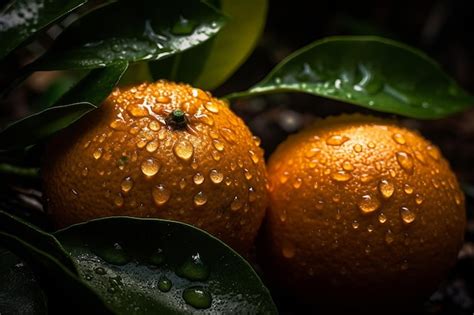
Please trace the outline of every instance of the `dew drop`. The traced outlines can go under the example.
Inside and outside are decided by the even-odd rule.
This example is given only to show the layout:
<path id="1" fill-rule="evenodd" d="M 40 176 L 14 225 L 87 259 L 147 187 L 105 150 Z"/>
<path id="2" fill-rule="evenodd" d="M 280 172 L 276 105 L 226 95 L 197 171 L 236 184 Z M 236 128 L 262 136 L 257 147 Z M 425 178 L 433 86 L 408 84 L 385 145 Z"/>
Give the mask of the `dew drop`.
<path id="1" fill-rule="evenodd" d="M 365 214 L 371 213 L 375 211 L 380 207 L 380 203 L 378 199 L 369 195 L 364 195 L 358 205 L 359 209 Z"/>
<path id="2" fill-rule="evenodd" d="M 358 144 L 355 144 L 353 147 L 353 148 L 356 153 L 360 153 L 362 150 L 362 145 Z"/>
<path id="3" fill-rule="evenodd" d="M 224 178 L 224 175 L 220 172 L 214 169 L 212 171 L 211 169 L 210 175 L 209 173 L 210 178 L 213 183 L 218 184 L 222 182 Z"/>
<path id="4" fill-rule="evenodd" d="M 201 206 L 207 203 L 207 198 L 203 192 L 201 191 L 195 195 L 193 199 L 194 199 L 194 204 L 197 206 Z"/>
<path id="5" fill-rule="evenodd" d="M 159 145 L 160 144 L 156 141 L 150 141 L 146 146 L 146 150 L 151 153 L 157 150 L 157 149 Z"/>
<path id="6" fill-rule="evenodd" d="M 423 195 L 417 194 L 416 193 L 415 200 L 415 201 L 417 205 L 421 205 L 422 204 L 424 200 L 422 196 Z"/>
<path id="7" fill-rule="evenodd" d="M 224 143 L 221 141 L 217 139 L 216 139 L 212 141 L 213 145 L 217 151 L 218 151 L 222 152 L 224 149 Z"/>
<path id="8" fill-rule="evenodd" d="M 160 184 L 155 186 L 152 189 L 152 196 L 154 201 L 157 206 L 161 206 L 168 202 L 170 198 L 171 194 L 172 193 L 163 186 L 165 185 Z"/>
<path id="9" fill-rule="evenodd" d="M 370 233 L 374 231 L 374 229 L 373 225 L 368 225 L 367 227 L 367 231 Z"/>
<path id="10" fill-rule="evenodd" d="M 97 148 L 93 153 L 94 160 L 95 159 L 97 160 L 101 158 L 103 150 L 102 148 Z"/>
<path id="11" fill-rule="evenodd" d="M 199 173 L 196 173 L 193 177 L 193 182 L 197 185 L 199 185 L 203 183 L 205 179 L 205 178 L 202 174 L 198 172 Z"/>
<path id="12" fill-rule="evenodd" d="M 359 222 L 356 220 L 355 219 L 352 223 L 353 230 L 354 229 L 358 229 L 359 227 Z"/>
<path id="13" fill-rule="evenodd" d="M 129 176 L 124 179 L 123 180 L 121 184 L 121 190 L 125 193 L 129 192 L 133 187 L 134 183 L 131 177 Z"/>
<path id="14" fill-rule="evenodd" d="M 157 249 L 153 251 L 148 259 L 148 262 L 153 265 L 156 266 L 160 266 L 165 261 L 165 257 L 162 249 L 161 248 L 157 248 Z"/>
<path id="15" fill-rule="evenodd" d="M 208 102 L 204 103 L 204 107 L 208 110 L 213 113 L 218 113 L 219 110 L 216 104 L 215 103 L 210 101 L 211 102 Z"/>
<path id="16" fill-rule="evenodd" d="M 232 211 L 236 211 L 242 208 L 243 204 L 243 201 L 238 198 L 238 196 L 235 196 L 230 206 L 230 207 Z"/>
<path id="17" fill-rule="evenodd" d="M 81 173 L 83 177 L 84 176 L 87 176 L 88 172 L 88 168 L 86 167 L 85 166 Z"/>
<path id="18" fill-rule="evenodd" d="M 343 144 L 344 143 L 349 140 L 349 138 L 345 136 L 338 135 L 334 135 L 326 139 L 326 144 L 334 146 L 339 146 Z"/>
<path id="19" fill-rule="evenodd" d="M 126 264 L 130 261 L 130 257 L 125 251 L 120 243 L 116 242 L 111 246 L 106 246 L 94 247 L 93 251 L 95 254 L 106 262 L 114 265 L 121 266 Z"/>
<path id="20" fill-rule="evenodd" d="M 353 165 L 348 161 L 344 161 L 342 165 L 343 169 L 347 171 L 353 171 L 354 169 Z"/>
<path id="21" fill-rule="evenodd" d="M 289 174 L 286 170 L 280 177 L 279 179 L 281 184 L 282 184 L 286 183 L 289 177 Z"/>
<path id="22" fill-rule="evenodd" d="M 183 291 L 183 295 L 182 296 L 186 303 L 197 309 L 206 309 L 210 307 L 212 303 L 212 297 L 210 293 L 204 288 L 199 286 L 195 286 L 193 287 L 187 288 Z"/>
<path id="23" fill-rule="evenodd" d="M 105 275 L 107 273 L 105 269 L 102 267 L 96 267 L 94 270 L 95 273 L 99 275 Z"/>
<path id="24" fill-rule="evenodd" d="M 400 210 L 400 216 L 404 223 L 409 224 L 415 221 L 416 216 L 415 213 L 406 207 L 401 207 Z"/>
<path id="25" fill-rule="evenodd" d="M 343 170 L 339 170 L 331 175 L 332 179 L 338 182 L 346 182 L 352 178 L 352 175 L 349 173 Z"/>
<path id="26" fill-rule="evenodd" d="M 249 202 L 254 202 L 256 200 L 257 196 L 257 195 L 254 188 L 253 187 L 249 187 L 248 192 L 248 196 Z"/>
<path id="27" fill-rule="evenodd" d="M 301 187 L 302 183 L 302 179 L 298 177 L 299 178 L 296 178 L 293 184 L 293 186 L 295 189 L 299 189 Z"/>
<path id="28" fill-rule="evenodd" d="M 256 146 L 260 146 L 261 142 L 261 139 L 258 137 L 257 136 L 253 136 L 254 143 Z"/>
<path id="29" fill-rule="evenodd" d="M 118 194 L 114 199 L 114 204 L 118 207 L 122 207 L 124 203 L 124 200 L 121 194 Z"/>
<path id="30" fill-rule="evenodd" d="M 402 145 L 406 143 L 406 141 L 402 134 L 396 133 L 392 135 L 392 137 L 395 142 L 399 144 L 403 144 Z"/>
<path id="31" fill-rule="evenodd" d="M 160 103 L 165 104 L 170 103 L 171 99 L 169 97 L 165 96 L 158 96 L 156 99 L 157 102 Z"/>
<path id="32" fill-rule="evenodd" d="M 393 184 L 386 180 L 381 180 L 379 184 L 379 190 L 383 197 L 387 199 L 391 197 L 392 196 L 394 192 L 394 188 Z"/>
<path id="33" fill-rule="evenodd" d="M 414 190 L 413 191 L 413 186 L 412 188 L 409 184 L 405 184 L 404 187 L 404 191 L 405 193 L 410 195 L 411 194 L 412 194 Z"/>
<path id="34" fill-rule="evenodd" d="M 154 176 L 159 171 L 160 167 L 158 163 L 153 159 L 152 158 L 148 158 L 141 163 L 141 169 L 143 174 L 150 177 L 150 176 Z"/>
<path id="35" fill-rule="evenodd" d="M 426 150 L 427 150 L 429 156 L 435 160 L 438 161 L 440 158 L 440 154 L 438 150 L 435 147 L 431 146 L 427 146 Z"/>
<path id="36" fill-rule="evenodd" d="M 112 121 L 109 126 L 113 129 L 118 131 L 122 131 L 127 129 L 127 125 L 123 120 L 119 119 Z"/>
<path id="37" fill-rule="evenodd" d="M 165 276 L 161 276 L 158 281 L 158 289 L 162 292 L 169 292 L 172 286 L 172 283 L 170 279 L 169 279 Z"/>
<path id="38" fill-rule="evenodd" d="M 369 142 L 368 145 L 368 147 L 372 149 L 376 147 L 374 146 L 376 146 L 374 142 Z"/>
<path id="39" fill-rule="evenodd" d="M 157 120 L 152 120 L 149 124 L 148 126 L 150 130 L 155 131 L 156 131 L 160 130 L 161 126 L 160 126 L 159 122 L 155 121 Z"/>
<path id="40" fill-rule="evenodd" d="M 396 153 L 396 158 L 398 162 L 402 169 L 404 169 L 407 173 L 412 174 L 413 172 L 413 160 L 410 154 L 403 151 L 400 151 Z"/>
<path id="41" fill-rule="evenodd" d="M 191 142 L 185 139 L 183 139 L 176 142 L 173 147 L 173 151 L 177 157 L 185 161 L 186 161 L 190 160 L 193 155 L 194 151 L 194 148 Z"/>
<path id="42" fill-rule="evenodd" d="M 204 281 L 208 279 L 210 273 L 210 269 L 204 262 L 201 257 L 199 253 L 195 253 L 189 258 L 178 268 L 176 272 L 180 277 L 185 278 L 192 281 Z"/>
<path id="43" fill-rule="evenodd" d="M 394 242 L 394 237 L 392 231 L 389 229 L 388 229 L 385 235 L 385 242 L 389 245 Z"/>
<path id="44" fill-rule="evenodd" d="M 387 221 L 387 218 L 384 213 L 380 213 L 378 217 L 379 222 L 383 224 L 384 223 Z"/>
<path id="45" fill-rule="evenodd" d="M 249 152 L 251 159 L 255 165 L 256 164 L 259 162 L 259 158 L 257 154 L 253 151 L 251 150 L 247 151 Z"/>
<path id="46" fill-rule="evenodd" d="M 216 161 L 218 161 L 222 158 L 221 157 L 218 151 L 213 150 L 211 153 L 212 158 Z"/>
<path id="47" fill-rule="evenodd" d="M 248 169 L 244 169 L 244 175 L 247 180 L 248 180 L 252 179 L 253 175 L 251 173 Z"/>
<path id="48" fill-rule="evenodd" d="M 418 151 L 414 151 L 415 158 L 420 162 L 420 163 L 425 164 L 426 162 L 425 158 L 422 153 Z"/>

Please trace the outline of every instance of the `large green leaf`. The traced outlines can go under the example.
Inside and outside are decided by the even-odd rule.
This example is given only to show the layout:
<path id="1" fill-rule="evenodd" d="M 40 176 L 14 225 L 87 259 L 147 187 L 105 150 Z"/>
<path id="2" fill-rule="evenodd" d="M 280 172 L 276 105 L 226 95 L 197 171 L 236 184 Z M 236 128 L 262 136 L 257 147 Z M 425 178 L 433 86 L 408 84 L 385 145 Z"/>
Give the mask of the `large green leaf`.
<path id="1" fill-rule="evenodd" d="M 72 0 L 68 1 L 60 0 L 15 0 L 0 13 L 0 60 L 12 51 L 30 38 L 35 33 L 53 23 L 70 12 L 86 3 L 88 0 Z"/>
<path id="2" fill-rule="evenodd" d="M 235 252 L 217 239 L 202 231 L 187 224 L 155 219 L 141 219 L 122 217 L 114 217 L 95 220 L 58 231 L 55 235 L 77 263 L 80 276 L 107 301 L 108 305 L 118 314 L 172 314 L 195 313 L 200 309 L 205 313 L 222 314 L 244 313 L 248 314 L 267 313 L 274 314 L 276 310 L 269 293 L 249 264 Z"/>
<path id="3" fill-rule="evenodd" d="M 30 267 L 17 256 L 10 251 L 0 247 L 0 312 L 3 314 L 15 314 L 32 315 L 47 314 L 47 307 L 46 298 L 39 284 Z"/>
<path id="4" fill-rule="evenodd" d="M 0 150 L 10 150 L 24 147 L 38 142 L 50 136 L 56 132 L 68 126 L 90 111 L 97 109 L 93 104 L 85 102 L 77 103 L 53 107 L 49 108 L 20 120 L 8 126 L 0 132 Z"/>
<path id="5" fill-rule="evenodd" d="M 438 64 L 420 51 L 395 41 L 377 37 L 342 36 L 323 39 L 303 48 L 289 56 L 282 62 L 263 80 L 247 91 L 231 94 L 226 97 L 232 99 L 270 93 L 285 92 L 303 92 L 351 103 L 379 111 L 398 114 L 421 119 L 432 119 L 444 117 L 463 110 L 474 104 L 474 97 L 463 90 L 447 75 L 442 71 Z"/>
<path id="6" fill-rule="evenodd" d="M 0 150 L 9 150 L 21 148 L 38 142 L 69 126 L 87 113 L 97 108 L 101 103 L 110 93 L 127 69 L 128 63 L 122 62 L 109 67 L 92 70 L 89 74 L 61 97 L 54 106 L 41 111 L 13 123 L 0 132 Z"/>
<path id="7" fill-rule="evenodd" d="M 76 22 L 62 34 L 49 52 L 35 64 L 30 67 L 35 70 L 70 69 L 103 67 L 125 61 L 132 62 L 148 60 L 157 60 L 181 52 L 204 42 L 216 34 L 224 24 L 225 20 L 216 10 L 199 0 L 179 0 L 171 1 L 140 0 L 134 1 L 128 0 L 118 2 L 90 14 Z"/>
<path id="8" fill-rule="evenodd" d="M 185 82 L 204 89 L 214 89 L 222 83 L 243 63 L 253 50 L 260 36 L 266 21 L 267 5 L 267 0 L 246 0 L 242 1 L 226 0 L 220 0 L 220 9 L 229 19 L 218 35 L 204 44 L 162 61 L 150 64 L 154 78 L 159 79 L 164 78 L 176 81 Z"/>

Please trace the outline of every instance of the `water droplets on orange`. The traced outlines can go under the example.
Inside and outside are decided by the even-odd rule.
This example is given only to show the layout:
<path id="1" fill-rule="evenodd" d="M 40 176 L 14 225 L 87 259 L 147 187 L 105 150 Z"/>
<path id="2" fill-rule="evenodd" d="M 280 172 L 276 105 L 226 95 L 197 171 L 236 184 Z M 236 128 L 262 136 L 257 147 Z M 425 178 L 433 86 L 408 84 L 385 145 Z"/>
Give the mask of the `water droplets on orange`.
<path id="1" fill-rule="evenodd" d="M 335 146 L 339 146 L 350 140 L 348 137 L 339 135 L 333 135 L 326 139 L 326 144 L 328 145 Z"/>
<path id="2" fill-rule="evenodd" d="M 349 181 L 352 177 L 353 176 L 349 173 L 343 170 L 340 170 L 331 174 L 332 179 L 338 182 L 345 182 Z"/>
<path id="3" fill-rule="evenodd" d="M 396 157 L 397 161 L 401 168 L 407 172 L 407 173 L 412 174 L 414 166 L 413 159 L 409 153 L 402 151 L 398 151 L 400 152 L 396 152 Z"/>
<path id="4" fill-rule="evenodd" d="M 202 206 L 206 204 L 207 202 L 207 196 L 203 193 L 205 192 L 200 191 L 195 195 L 193 199 L 194 199 L 194 204 L 197 206 Z"/>
<path id="5" fill-rule="evenodd" d="M 128 193 L 133 187 L 134 183 L 131 177 L 129 176 L 125 177 L 121 183 L 121 189 L 124 193 Z"/>
<path id="6" fill-rule="evenodd" d="M 185 161 L 189 161 L 193 155 L 194 151 L 194 147 L 190 141 L 185 139 L 181 139 L 181 140 L 176 141 L 173 147 L 173 151 L 176 156 L 180 159 Z"/>
<path id="7" fill-rule="evenodd" d="M 404 223 L 409 224 L 415 221 L 416 217 L 415 213 L 408 208 L 403 206 L 403 207 L 400 208 L 399 213 L 400 211 L 400 216 Z"/>
<path id="8" fill-rule="evenodd" d="M 224 177 L 223 173 L 220 172 L 215 169 L 211 170 L 209 175 L 212 182 L 216 184 L 218 184 L 222 182 L 224 178 Z"/>
<path id="9" fill-rule="evenodd" d="M 199 173 L 196 173 L 193 177 L 193 181 L 196 185 L 200 185 L 204 182 L 205 178 L 202 174 L 198 172 Z"/>
<path id="10" fill-rule="evenodd" d="M 152 158 L 148 158 L 141 163 L 141 170 L 143 174 L 149 177 L 153 176 L 159 172 L 160 166 L 157 161 L 156 161 Z"/>
<path id="11" fill-rule="evenodd" d="M 396 133 L 392 135 L 393 140 L 397 143 L 402 145 L 406 143 L 406 141 L 403 135 L 399 133 Z"/>
<path id="12" fill-rule="evenodd" d="M 380 201 L 376 198 L 370 195 L 363 195 L 360 202 L 358 204 L 359 209 L 365 214 L 371 213 L 377 210 L 380 206 Z"/>
<path id="13" fill-rule="evenodd" d="M 152 189 L 152 196 L 154 201 L 157 206 L 161 206 L 167 203 L 170 198 L 171 194 L 171 192 L 167 189 L 166 189 L 164 185 L 160 184 L 155 186 Z"/>
<path id="14" fill-rule="evenodd" d="M 387 199 L 391 197 L 393 195 L 395 188 L 393 184 L 387 180 L 384 179 L 379 182 L 379 187 L 378 185 L 379 190 L 383 197 Z"/>

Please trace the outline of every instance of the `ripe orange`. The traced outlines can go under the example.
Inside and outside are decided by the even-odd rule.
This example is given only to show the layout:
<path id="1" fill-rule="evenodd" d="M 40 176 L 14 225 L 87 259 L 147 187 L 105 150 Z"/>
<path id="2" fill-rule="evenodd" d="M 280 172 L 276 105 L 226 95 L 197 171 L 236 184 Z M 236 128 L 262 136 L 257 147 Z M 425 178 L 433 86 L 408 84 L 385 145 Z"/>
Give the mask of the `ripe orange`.
<path id="1" fill-rule="evenodd" d="M 265 266 L 271 270 L 270 275 L 279 285 L 310 303 L 369 308 L 375 305 L 384 305 L 386 310 L 424 299 L 432 293 L 454 263 L 463 240 L 465 221 L 464 197 L 454 174 L 436 147 L 414 131 L 402 127 L 392 121 L 359 115 L 345 115 L 318 121 L 309 128 L 289 137 L 270 158 L 268 166 L 270 193 L 270 208 L 267 215 L 263 249 Z"/>
<path id="2" fill-rule="evenodd" d="M 243 121 L 232 112 L 223 101 L 214 98 L 208 93 L 190 86 L 163 81 L 122 89 L 116 89 L 102 105 L 100 109 L 89 114 L 53 139 L 47 146 L 42 172 L 47 208 L 56 224 L 60 227 L 99 217 L 120 215 L 144 217 L 153 217 L 183 221 L 204 229 L 227 242 L 236 249 L 244 251 L 250 247 L 262 221 L 267 203 L 266 190 L 266 173 L 262 151 L 259 147 L 259 140 L 253 136 Z"/>

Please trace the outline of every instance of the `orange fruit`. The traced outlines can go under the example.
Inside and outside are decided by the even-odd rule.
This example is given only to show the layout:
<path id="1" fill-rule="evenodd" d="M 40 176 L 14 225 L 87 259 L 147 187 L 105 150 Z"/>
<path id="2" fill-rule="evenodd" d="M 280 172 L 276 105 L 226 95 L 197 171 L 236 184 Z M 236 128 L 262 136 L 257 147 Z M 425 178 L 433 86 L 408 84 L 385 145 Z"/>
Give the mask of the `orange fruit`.
<path id="1" fill-rule="evenodd" d="M 42 172 L 47 208 L 58 227 L 100 217 L 121 215 L 143 217 L 152 217 L 182 221 L 195 225 L 222 239 L 238 250 L 245 251 L 251 246 L 262 221 L 267 203 L 266 188 L 266 174 L 263 155 L 258 138 L 254 137 L 241 119 L 234 114 L 223 101 L 213 98 L 210 93 L 182 84 L 159 81 L 121 89 L 117 89 L 107 98 L 99 109 L 89 114 L 54 138 L 47 146 Z"/>
<path id="2" fill-rule="evenodd" d="M 310 127 L 290 137 L 280 145 L 270 158 L 267 169 L 270 191 L 270 208 L 267 215 L 264 239 L 264 264 L 269 270 L 270 277 L 281 287 L 301 297 L 303 301 L 313 304 L 358 307 L 387 306 L 386 310 L 422 301 L 432 293 L 454 263 L 463 240 L 465 221 L 464 197 L 455 176 L 438 148 L 414 131 L 399 126 L 396 122 L 362 115 L 345 115 L 318 121 Z"/>

